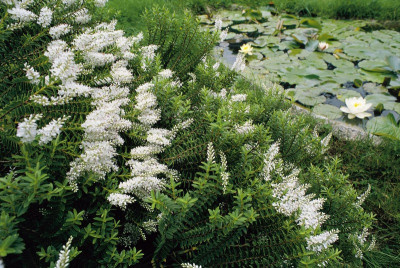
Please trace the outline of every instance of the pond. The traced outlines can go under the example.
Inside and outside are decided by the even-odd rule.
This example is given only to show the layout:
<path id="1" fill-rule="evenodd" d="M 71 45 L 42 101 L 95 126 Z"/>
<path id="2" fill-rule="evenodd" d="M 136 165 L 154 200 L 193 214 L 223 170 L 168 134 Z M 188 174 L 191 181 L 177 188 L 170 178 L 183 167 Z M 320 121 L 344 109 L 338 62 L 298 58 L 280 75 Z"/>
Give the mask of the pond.
<path id="1" fill-rule="evenodd" d="M 287 91 L 288 95 L 301 105 L 320 115 L 361 127 L 376 134 L 388 136 L 400 139 L 400 131 L 397 123 L 400 118 L 400 105 L 399 101 L 400 77 L 400 32 L 388 30 L 369 31 L 368 21 L 356 20 L 347 21 L 317 18 L 301 18 L 286 14 L 276 14 L 272 7 L 264 7 L 257 10 L 222 10 L 215 13 L 212 17 L 206 15 L 198 16 L 204 27 L 213 28 L 216 19 L 222 20 L 222 29 L 228 31 L 225 41 L 220 43 L 216 49 L 217 57 L 227 65 L 232 65 L 240 48 L 244 44 L 249 44 L 253 47 L 252 56 L 246 55 L 247 67 L 244 73 L 248 77 L 280 83 Z M 345 100 L 355 97 L 363 97 L 372 107 L 367 111 L 371 116 L 361 119 L 349 119 L 347 114 L 339 109 L 346 106 Z"/>

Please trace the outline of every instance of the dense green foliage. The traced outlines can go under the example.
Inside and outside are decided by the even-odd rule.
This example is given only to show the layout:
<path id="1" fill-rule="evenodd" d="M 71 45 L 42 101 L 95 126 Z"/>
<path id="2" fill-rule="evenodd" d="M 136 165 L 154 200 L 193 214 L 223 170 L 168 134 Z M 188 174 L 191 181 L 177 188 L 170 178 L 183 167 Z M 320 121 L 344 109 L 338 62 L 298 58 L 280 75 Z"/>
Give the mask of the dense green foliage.
<path id="1" fill-rule="evenodd" d="M 133 124 L 132 128 L 115 131 L 125 143 L 115 145 L 113 162 L 118 167 L 106 171 L 103 180 L 96 170 L 85 169 L 76 179 L 77 188 L 68 180 L 71 162 L 89 158 L 85 153 L 89 134 L 86 122 L 95 114 L 99 100 L 95 93 L 79 95 L 68 102 L 44 106 L 34 102 L 32 96 L 41 95 L 55 98 L 64 81 L 41 76 L 37 85 L 27 77 L 25 62 L 42 73 L 57 76 L 55 63 L 44 54 L 51 41 L 48 29 L 29 22 L 15 29 L 6 27 L 12 22 L 8 7 L 0 2 L 0 38 L 5 43 L 1 45 L 0 102 L 1 163 L 0 170 L 0 257 L 7 267 L 54 267 L 68 244 L 73 244 L 67 254 L 72 267 L 129 267 L 138 263 L 143 266 L 179 265 L 186 262 L 207 266 L 257 266 L 280 267 L 289 265 L 311 267 L 321 264 L 355 267 L 380 262 L 376 256 L 394 252 L 382 251 L 380 245 L 374 250 L 372 239 L 366 234 L 375 221 L 373 214 L 362 206 L 365 184 L 356 190 L 348 178 L 340 160 L 325 155 L 328 141 L 317 134 L 325 129 L 307 115 L 292 115 L 290 102 L 286 100 L 279 86 L 261 86 L 247 80 L 211 59 L 209 55 L 217 35 L 202 31 L 190 15 L 174 16 L 169 11 L 156 8 L 146 13 L 147 30 L 142 41 L 135 41 L 128 51 L 136 54 L 127 61 L 126 70 L 132 73 L 131 79 L 121 83 L 127 87 L 126 103 L 112 119 L 118 121 L 119 115 Z M 119 207 L 112 205 L 109 195 L 121 192 L 121 183 L 134 176 L 127 166 L 131 160 L 138 160 L 129 151 L 148 144 L 150 130 L 174 130 L 166 147 L 154 154 L 152 159 L 177 171 L 157 176 L 163 187 L 142 198 L 139 192 L 133 192 L 134 203 Z M 62 38 L 74 54 L 73 60 L 81 64 L 84 71 L 78 75 L 75 81 L 99 91 L 98 82 L 113 80 L 118 61 L 91 67 L 84 51 L 78 49 L 78 37 L 90 33 L 71 18 L 72 32 Z M 37 124 L 40 129 L 53 119 L 70 116 L 51 143 L 41 143 L 42 134 L 27 143 L 15 135 L 30 114 L 44 114 Z M 153 129 L 140 120 L 141 111 L 138 107 L 145 83 L 152 83 L 145 102 L 155 97 L 160 116 Z M 292 179 L 294 189 L 304 189 L 302 206 L 291 213 L 279 212 L 279 206 L 289 189 L 284 183 Z M 54 25 L 64 22 L 65 15 L 83 7 L 74 4 L 66 8 L 58 1 L 35 1 L 31 9 L 38 13 L 43 4 L 61 5 L 54 17 Z M 307 226 L 299 217 L 308 207 L 310 212 L 323 213 L 324 223 Z M 313 250 L 307 240 L 329 231 L 339 235 L 329 243 L 322 239 L 319 250 Z M 95 1 L 88 1 L 84 7 L 95 13 L 89 28 L 110 15 L 95 6 Z M 122 49 L 114 42 L 97 52 L 112 54 L 119 60 Z M 112 24 L 95 29 L 93 34 L 121 34 L 104 28 L 113 28 Z M 93 165 L 102 160 L 101 152 L 91 158 Z M 173 76 L 160 75 L 165 68 L 173 70 Z M 158 45 L 156 56 L 148 52 L 153 44 Z M 106 102 L 119 98 L 108 94 L 102 101 Z M 317 210 L 313 210 L 314 202 L 323 202 Z M 397 260 L 393 258 L 385 264 L 396 265 Z M 186 128 L 176 126 L 191 121 Z M 144 159 L 135 162 L 144 166 Z M 105 127 L 104 133 L 114 126 Z"/>
<path id="2" fill-rule="evenodd" d="M 367 259 L 371 266 L 398 266 L 400 262 L 399 253 L 400 255 L 400 201 L 397 196 L 400 190 L 400 167 L 399 163 L 400 149 L 400 144 L 396 141 L 385 141 L 379 146 L 374 145 L 372 141 L 350 141 L 334 140 L 335 145 L 331 147 L 330 154 L 336 155 L 342 159 L 339 166 L 342 171 L 348 174 L 351 181 L 353 181 L 357 188 L 364 188 L 371 184 L 371 194 L 366 203 L 367 207 L 376 214 L 377 221 L 374 226 L 376 236 L 381 244 L 382 253 L 370 256 L 367 255 Z"/>
<path id="3" fill-rule="evenodd" d="M 314 0 L 277 0 L 273 2 L 278 12 L 285 12 L 305 16 L 319 16 L 324 18 L 357 19 L 373 19 L 385 21 L 389 20 L 393 21 L 392 26 L 387 26 L 394 29 L 399 29 L 400 26 L 396 24 L 400 17 L 400 3 L 396 0 L 362 0 L 352 1 L 342 0 L 338 1 L 332 0 L 326 0 L 322 1 Z M 154 5 L 164 6 L 178 14 L 182 14 L 185 9 L 189 9 L 196 14 L 203 14 L 210 13 L 211 9 L 228 8 L 233 4 L 257 8 L 268 5 L 269 1 L 259 0 L 148 0 L 144 1 L 138 0 L 111 0 L 107 5 L 118 13 L 117 17 L 121 27 L 125 29 L 128 33 L 136 33 L 145 29 L 145 24 L 141 18 L 145 9 L 149 9 Z"/>

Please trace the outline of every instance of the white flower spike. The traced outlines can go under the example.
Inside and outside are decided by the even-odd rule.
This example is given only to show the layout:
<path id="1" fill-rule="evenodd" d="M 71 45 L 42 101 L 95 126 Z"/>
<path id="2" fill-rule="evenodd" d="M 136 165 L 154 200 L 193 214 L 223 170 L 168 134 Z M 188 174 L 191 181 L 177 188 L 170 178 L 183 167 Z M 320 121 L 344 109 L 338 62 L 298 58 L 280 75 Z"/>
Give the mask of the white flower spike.
<path id="1" fill-rule="evenodd" d="M 372 105 L 372 103 L 366 103 L 365 99 L 361 97 L 355 97 L 347 99 L 345 101 L 347 107 L 342 106 L 340 109 L 343 112 L 348 113 L 348 117 L 349 119 L 353 119 L 356 117 L 362 119 L 366 117 L 373 115 L 371 114 L 366 112 Z"/>

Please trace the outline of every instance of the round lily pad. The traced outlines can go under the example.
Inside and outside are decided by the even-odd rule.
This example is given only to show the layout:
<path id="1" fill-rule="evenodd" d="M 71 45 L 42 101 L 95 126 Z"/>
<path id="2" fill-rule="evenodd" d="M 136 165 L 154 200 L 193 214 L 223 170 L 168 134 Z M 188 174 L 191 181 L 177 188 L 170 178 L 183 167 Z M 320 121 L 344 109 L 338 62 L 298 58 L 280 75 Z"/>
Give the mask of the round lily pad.
<path id="1" fill-rule="evenodd" d="M 345 102 L 346 99 L 356 97 L 361 97 L 360 93 L 356 92 L 357 91 L 342 89 L 336 97 L 340 100 L 344 102 Z"/>
<path id="2" fill-rule="evenodd" d="M 389 102 L 393 102 L 396 101 L 397 98 L 387 93 L 381 93 L 379 94 L 374 94 L 366 96 L 365 100 L 366 98 L 367 103 L 372 103 L 373 105 L 373 107 L 375 107 L 380 103 L 382 103 L 384 106 L 385 108 L 385 104 Z"/>
<path id="3" fill-rule="evenodd" d="M 375 117 L 368 121 L 366 125 L 366 129 L 370 132 L 376 135 L 384 136 L 390 138 L 400 140 L 400 128 L 394 120 L 394 119 L 393 115 L 389 114 L 391 115 L 385 116 Z"/>
<path id="4" fill-rule="evenodd" d="M 326 104 L 318 104 L 313 108 L 313 112 L 316 114 L 321 115 L 329 119 L 336 119 L 340 118 L 343 114 L 340 109 L 332 105 Z"/>
<path id="5" fill-rule="evenodd" d="M 388 64 L 382 61 L 370 60 L 364 60 L 358 64 L 359 67 L 367 71 L 384 73 L 389 71 L 384 67 Z"/>
<path id="6" fill-rule="evenodd" d="M 363 85 L 363 89 L 367 92 L 372 94 L 381 93 L 387 93 L 387 89 L 384 87 L 375 83 L 367 83 Z"/>
<path id="7" fill-rule="evenodd" d="M 400 103 L 394 102 L 388 102 L 384 104 L 384 109 L 388 110 L 392 110 L 398 113 L 399 115 L 400 113 Z"/>
<path id="8" fill-rule="evenodd" d="M 255 25 L 251 24 L 239 24 L 231 26 L 231 30 L 234 32 L 241 33 L 245 33 L 249 35 L 253 35 L 257 33 L 258 32 L 258 28 Z"/>

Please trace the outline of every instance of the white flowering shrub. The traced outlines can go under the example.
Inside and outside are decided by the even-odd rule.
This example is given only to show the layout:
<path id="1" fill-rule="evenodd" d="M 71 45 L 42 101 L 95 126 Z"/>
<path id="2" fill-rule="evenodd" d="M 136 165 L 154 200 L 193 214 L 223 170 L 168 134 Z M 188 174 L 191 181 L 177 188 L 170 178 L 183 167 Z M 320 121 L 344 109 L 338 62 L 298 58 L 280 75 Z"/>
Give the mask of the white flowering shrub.
<path id="1" fill-rule="evenodd" d="M 152 258 L 144 266 L 169 264 L 190 267 L 253 265 L 265 266 L 362 264 L 363 252 L 373 250 L 374 241 L 368 237 L 372 216 L 363 211 L 362 204 L 368 193 L 358 194 L 349 184 L 336 194 L 320 185 L 320 178 L 333 187 L 336 179 L 342 177 L 341 187 L 347 183 L 338 172 L 319 171 L 331 137 L 320 138 L 307 118 L 291 116 L 287 110 L 290 105 L 276 87 L 269 89 L 260 87 L 238 77 L 236 73 L 206 57 L 217 39 L 225 33 L 200 31 L 191 15 L 182 20 L 159 8 L 146 15 L 149 30 L 145 33 L 129 37 L 116 28 L 116 21 L 104 21 L 106 0 L 0 0 L 0 49 L 2 56 L 0 75 L 0 138 L 2 159 L 0 169 L 0 256 L 7 266 L 26 266 L 77 267 L 85 265 L 96 267 L 129 267 L 140 262 L 143 256 L 142 245 Z M 238 69 L 245 68 L 244 62 L 238 62 Z"/>

